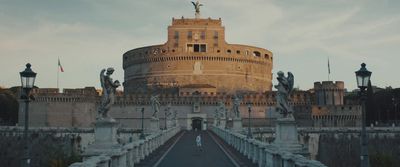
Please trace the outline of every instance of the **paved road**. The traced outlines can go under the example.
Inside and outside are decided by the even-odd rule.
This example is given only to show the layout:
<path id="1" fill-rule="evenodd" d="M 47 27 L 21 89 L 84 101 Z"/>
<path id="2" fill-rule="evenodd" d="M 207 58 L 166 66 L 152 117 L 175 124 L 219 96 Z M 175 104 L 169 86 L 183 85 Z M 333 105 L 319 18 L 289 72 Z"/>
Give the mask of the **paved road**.
<path id="1" fill-rule="evenodd" d="M 187 131 L 179 140 L 176 144 L 164 158 L 158 166 L 159 167 L 234 167 L 234 166 L 227 156 L 224 153 L 206 131 L 201 131 L 196 132 L 192 131 Z M 201 134 L 202 140 L 202 151 L 197 149 L 195 139 L 198 134 Z"/>

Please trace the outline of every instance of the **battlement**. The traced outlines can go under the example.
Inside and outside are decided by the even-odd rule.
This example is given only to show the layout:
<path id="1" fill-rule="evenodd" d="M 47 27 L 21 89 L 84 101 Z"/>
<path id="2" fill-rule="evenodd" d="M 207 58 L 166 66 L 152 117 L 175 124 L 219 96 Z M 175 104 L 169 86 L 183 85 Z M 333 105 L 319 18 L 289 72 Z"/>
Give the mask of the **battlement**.
<path id="1" fill-rule="evenodd" d="M 330 90 L 344 90 L 344 82 L 342 81 L 334 81 L 336 82 L 330 81 L 324 81 L 320 82 L 314 82 L 314 89 L 317 90 L 323 89 Z"/>
<path id="2" fill-rule="evenodd" d="M 48 95 L 53 94 L 59 94 L 59 89 L 57 88 L 36 88 L 32 89 L 31 93 L 34 94 L 50 94 Z"/>
<path id="3" fill-rule="evenodd" d="M 337 82 L 329 81 L 323 81 L 321 82 L 314 82 L 314 89 L 316 97 L 316 104 L 319 105 L 343 105 L 344 103 L 344 82 L 342 81 L 335 81 Z"/>
<path id="4" fill-rule="evenodd" d="M 93 96 L 98 96 L 99 94 L 99 92 L 94 88 L 96 87 L 87 87 L 83 88 L 69 89 L 64 89 L 63 91 L 65 95 L 76 95 Z"/>
<path id="5" fill-rule="evenodd" d="M 84 87 L 86 88 L 67 89 L 63 89 L 63 93 L 60 93 L 58 88 L 37 88 L 33 89 L 31 93 L 35 98 L 36 99 L 32 102 L 61 102 L 65 103 L 78 102 L 94 102 L 97 100 L 96 99 L 100 98 L 100 93 L 93 87 Z"/>
<path id="6" fill-rule="evenodd" d="M 213 19 L 209 18 L 205 19 L 193 18 L 184 18 L 182 15 L 182 18 L 178 19 L 172 18 L 172 26 L 185 26 L 189 25 L 191 26 L 195 25 L 204 26 L 221 26 L 222 24 L 221 18 L 217 19 Z"/>
<path id="7" fill-rule="evenodd" d="M 204 92 L 192 93 L 188 93 L 180 94 L 159 94 L 159 100 L 162 105 L 166 105 L 170 103 L 174 105 L 184 105 L 193 104 L 194 102 L 198 102 L 203 105 L 216 105 L 220 101 L 224 102 L 227 105 L 231 105 L 234 95 L 223 93 L 215 92 L 217 93 Z M 245 104 L 249 102 L 256 106 L 271 106 L 275 105 L 276 101 L 276 92 L 272 92 L 260 93 L 242 93 L 242 104 Z M 117 96 L 116 100 L 115 105 L 149 105 L 150 103 L 151 94 L 128 94 L 130 95 Z M 291 96 L 291 100 L 290 104 L 297 106 L 313 105 L 313 96 L 310 92 L 302 91 L 294 91 Z"/>

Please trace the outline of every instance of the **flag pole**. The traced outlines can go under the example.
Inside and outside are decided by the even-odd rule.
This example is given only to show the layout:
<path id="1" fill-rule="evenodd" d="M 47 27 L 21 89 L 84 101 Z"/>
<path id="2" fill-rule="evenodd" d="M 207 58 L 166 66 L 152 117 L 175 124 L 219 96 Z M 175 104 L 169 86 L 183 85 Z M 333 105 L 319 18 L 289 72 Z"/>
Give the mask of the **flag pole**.
<path id="1" fill-rule="evenodd" d="M 59 59 L 58 57 L 57 70 L 57 87 L 59 93 Z"/>
<path id="2" fill-rule="evenodd" d="M 329 56 L 328 59 L 328 81 L 330 81 L 330 65 Z"/>
<path id="3" fill-rule="evenodd" d="M 330 81 L 330 74 L 328 72 L 328 81 Z"/>

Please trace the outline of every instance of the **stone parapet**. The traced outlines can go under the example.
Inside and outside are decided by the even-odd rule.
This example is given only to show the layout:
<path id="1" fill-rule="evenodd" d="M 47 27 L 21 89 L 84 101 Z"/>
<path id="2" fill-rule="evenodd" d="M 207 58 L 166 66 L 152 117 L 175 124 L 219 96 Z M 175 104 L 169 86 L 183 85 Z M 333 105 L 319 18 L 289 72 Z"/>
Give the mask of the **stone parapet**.
<path id="1" fill-rule="evenodd" d="M 257 163 L 259 167 L 278 167 L 276 166 L 285 167 L 325 167 L 327 166 L 318 161 L 308 159 L 301 155 L 291 153 L 287 151 L 280 150 L 280 149 L 274 146 L 254 139 L 250 139 L 246 138 L 243 134 L 241 134 L 224 129 L 212 126 L 211 130 L 226 142 L 249 158 L 252 162 Z"/>
<path id="2" fill-rule="evenodd" d="M 176 135 L 181 129 L 177 127 L 165 130 L 147 136 L 145 140 L 141 140 L 128 143 L 123 146 L 120 151 L 116 153 L 111 156 L 102 154 L 103 155 L 95 155 L 85 158 L 83 162 L 77 162 L 70 165 L 69 167 L 134 167 L 134 164 L 139 162 L 145 158 L 155 150 L 162 145 L 169 139 Z"/>

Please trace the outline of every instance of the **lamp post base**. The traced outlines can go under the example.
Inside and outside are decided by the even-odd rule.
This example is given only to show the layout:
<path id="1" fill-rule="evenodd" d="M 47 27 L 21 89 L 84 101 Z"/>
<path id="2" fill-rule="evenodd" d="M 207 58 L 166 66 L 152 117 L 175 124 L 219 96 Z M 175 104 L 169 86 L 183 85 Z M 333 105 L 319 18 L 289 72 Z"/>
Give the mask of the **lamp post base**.
<path id="1" fill-rule="evenodd" d="M 225 118 L 221 118 L 220 120 L 219 127 L 223 129 L 227 128 L 226 127 L 226 119 Z"/>
<path id="2" fill-rule="evenodd" d="M 152 118 L 150 121 L 150 130 L 152 133 L 156 133 L 160 131 L 159 119 L 157 118 Z"/>
<path id="3" fill-rule="evenodd" d="M 234 118 L 233 121 L 233 129 L 232 127 L 233 131 L 234 131 L 238 132 L 243 130 L 242 121 L 242 119 L 240 118 Z"/>

